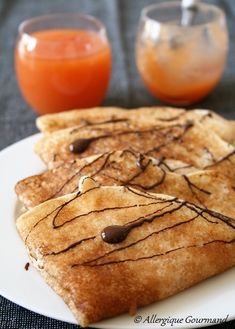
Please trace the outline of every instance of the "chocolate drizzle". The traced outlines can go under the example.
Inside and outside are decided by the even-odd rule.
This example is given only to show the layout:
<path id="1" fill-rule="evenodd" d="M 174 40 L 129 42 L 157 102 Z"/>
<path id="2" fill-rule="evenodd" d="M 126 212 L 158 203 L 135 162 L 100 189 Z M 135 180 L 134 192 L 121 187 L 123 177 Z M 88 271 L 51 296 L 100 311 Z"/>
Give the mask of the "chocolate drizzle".
<path id="1" fill-rule="evenodd" d="M 96 209 L 79 215 L 73 218 L 64 218 L 63 224 L 57 224 L 56 219 L 62 210 L 72 202 L 75 202 L 86 193 L 92 193 L 95 187 L 83 193 L 78 193 L 71 199 L 61 204 L 52 211 L 38 221 L 29 232 L 28 237 L 39 224 L 46 220 L 50 220 L 52 229 L 59 229 L 75 220 L 78 220 L 83 217 L 88 218 L 90 214 L 101 213 L 110 211 L 114 212 L 130 208 L 147 207 L 158 204 L 162 206 L 144 216 L 130 220 L 125 225 L 109 225 L 103 228 L 102 232 L 98 232 L 93 235 L 79 239 L 64 247 L 63 249 L 55 251 L 52 250 L 43 254 L 44 257 L 54 257 L 63 253 L 67 253 L 77 248 L 84 243 L 97 243 L 101 240 L 108 244 L 115 246 L 119 244 L 118 248 L 111 249 L 101 249 L 103 253 L 95 258 L 78 263 L 71 264 L 72 269 L 78 266 L 101 266 L 118 264 L 131 261 L 138 261 L 163 256 L 173 252 L 179 251 L 186 248 L 200 248 L 209 244 L 216 243 L 233 243 L 235 240 L 215 240 L 207 241 L 198 244 L 177 246 L 177 248 L 169 249 L 163 252 L 145 256 L 139 255 L 136 259 L 128 258 L 109 258 L 112 254 L 132 247 L 150 238 L 154 235 L 158 235 L 183 225 L 187 225 L 191 222 L 199 218 L 205 220 L 211 225 L 215 225 L 222 223 L 235 230 L 235 220 L 232 218 L 189 202 L 179 200 L 178 198 L 162 198 L 157 195 L 151 194 L 132 189 L 129 185 L 125 188 L 131 193 L 151 201 L 141 204 L 124 205 L 120 207 L 115 207 Z M 167 217 L 185 207 L 193 213 L 180 221 L 169 223 L 158 231 L 144 231 L 148 234 L 137 239 L 132 237 L 127 239 L 132 230 L 136 229 L 144 225 L 150 225 L 153 221 L 160 220 L 164 222 L 164 217 Z M 127 243 L 122 244 L 126 239 Z M 108 217 L 108 213 L 104 216 Z"/>
<path id="2" fill-rule="evenodd" d="M 214 162 L 213 164 L 209 165 L 208 165 L 202 169 L 211 169 L 212 167 L 212 170 L 214 166 L 215 167 L 225 161 L 230 161 L 231 163 L 231 159 L 230 159 L 234 154 L 235 156 L 235 148 L 233 151 L 222 157 Z"/>
<path id="3" fill-rule="evenodd" d="M 165 127 L 159 126 L 154 126 L 148 129 L 136 130 L 132 129 L 120 131 L 115 131 L 112 133 L 105 133 L 99 136 L 88 138 L 79 138 L 75 140 L 69 145 L 69 151 L 75 154 L 80 154 L 86 151 L 93 142 L 100 139 L 111 138 L 115 138 L 126 135 L 137 135 L 140 139 L 144 134 L 164 132 L 168 135 L 172 130 L 178 128 L 184 130 L 181 132 L 177 132 L 176 131 L 177 135 L 172 134 L 168 142 L 162 144 L 157 147 L 153 148 L 154 149 L 150 151 L 156 150 L 155 151 L 159 150 L 163 147 L 174 141 L 180 140 L 187 131 L 187 130 L 193 126 L 193 121 L 189 120 L 181 124 L 174 124 L 170 126 Z"/>
<path id="4" fill-rule="evenodd" d="M 71 134 L 75 133 L 89 126 L 95 127 L 101 125 L 107 124 L 114 123 L 126 122 L 127 124 L 129 123 L 129 119 L 127 118 L 116 118 L 112 117 L 108 120 L 97 122 L 92 122 L 88 120 L 84 119 L 82 120 L 81 125 L 71 130 L 70 133 Z"/>
<path id="5" fill-rule="evenodd" d="M 107 243 L 114 244 L 119 243 L 125 240 L 130 232 L 135 228 L 141 226 L 146 222 L 150 223 L 154 220 L 166 215 L 166 214 L 170 214 L 180 209 L 184 206 L 184 202 L 182 202 L 179 206 L 168 211 L 158 214 L 157 215 L 155 211 L 153 216 L 147 217 L 142 217 L 130 222 L 126 225 L 116 225 L 108 226 L 103 229 L 101 233 L 102 240 Z M 173 205 L 170 202 L 169 204 L 162 208 L 161 211 Z"/>
<path id="6" fill-rule="evenodd" d="M 198 203 L 203 205 L 205 207 L 204 203 L 201 201 L 199 196 L 198 195 L 195 191 L 196 190 L 209 196 L 211 195 L 211 192 L 208 191 L 202 188 L 200 188 L 196 185 L 190 181 L 189 177 L 185 176 L 187 175 L 182 175 L 182 176 L 186 182 L 192 194 L 198 202 Z"/>
<path id="7" fill-rule="evenodd" d="M 28 271 L 30 264 L 31 263 L 27 262 L 24 267 L 26 271 Z"/>
<path id="8" fill-rule="evenodd" d="M 131 226 L 111 225 L 113 226 L 109 226 L 105 227 L 101 233 L 102 240 L 107 243 L 114 244 L 119 243 L 123 241 L 127 238 L 127 236 L 131 230 Z"/>
<path id="9" fill-rule="evenodd" d="M 118 260 L 112 260 L 97 264 L 96 263 L 92 264 L 88 262 L 81 264 L 73 264 L 71 267 L 73 268 L 79 266 L 97 267 L 101 266 L 114 265 L 120 264 L 128 262 L 133 262 L 147 260 L 152 259 L 158 257 L 165 256 L 173 252 L 176 252 L 184 249 L 195 248 L 202 248 L 208 245 L 215 243 L 227 244 L 231 244 L 235 242 L 235 238 L 230 240 L 214 240 L 208 241 L 202 244 L 198 245 L 197 244 L 187 245 L 180 246 L 166 251 L 162 253 L 159 253 L 141 257 L 135 258 L 129 258 Z"/>
<path id="10" fill-rule="evenodd" d="M 83 138 L 77 139 L 69 145 L 69 148 L 70 152 L 77 154 L 79 154 L 85 152 L 92 142 L 99 139 L 105 138 L 111 136 L 109 135 L 101 135 L 101 136 L 89 138 Z"/>
<path id="11" fill-rule="evenodd" d="M 189 223 L 199 218 L 206 221 L 212 225 L 223 223 L 233 229 L 235 229 L 235 220 L 222 214 L 194 204 L 174 198 L 168 199 L 162 199 L 146 192 L 136 191 L 130 187 L 133 186 L 146 190 L 154 188 L 161 185 L 164 181 L 166 176 L 166 170 L 173 171 L 164 161 L 164 157 L 161 157 L 156 165 L 159 166 L 161 174 L 157 181 L 152 183 L 148 186 L 144 186 L 136 182 L 136 178 L 145 173 L 152 161 L 144 156 L 146 154 L 156 153 L 171 143 L 177 142 L 181 142 L 185 134 L 193 125 L 192 120 L 185 123 L 164 127 L 156 127 L 146 130 L 117 131 L 112 134 L 104 134 L 96 137 L 88 138 L 80 138 L 71 143 L 69 147 L 71 152 L 78 154 L 85 152 L 95 140 L 106 138 L 114 138 L 128 134 L 137 134 L 140 138 L 143 134 L 161 131 L 165 138 L 165 142 L 149 150 L 144 154 L 140 154 L 130 150 L 123 150 L 121 157 L 126 152 L 132 154 L 135 160 L 137 171 L 133 176 L 125 180 L 118 175 L 115 177 L 108 176 L 108 174 L 101 173 L 125 186 L 127 190 L 137 195 L 151 200 L 151 202 L 144 204 L 139 204 L 125 205 L 121 207 L 113 207 L 97 209 L 81 214 L 72 218 L 66 218 L 66 212 L 61 224 L 59 220 L 59 216 L 65 207 L 72 202 L 76 201 L 86 193 L 96 189 L 97 187 L 83 193 L 78 193 L 70 200 L 60 205 L 55 209 L 37 222 L 31 229 L 26 237 L 26 241 L 32 232 L 45 220 L 50 220 L 52 229 L 61 229 L 65 226 L 84 217 L 88 217 L 91 214 L 96 214 L 111 211 L 115 212 L 121 210 L 163 203 L 163 206 L 154 212 L 146 214 L 146 216 L 133 219 L 123 225 L 110 225 L 103 228 L 101 232 L 95 232 L 95 234 L 84 238 L 79 237 L 78 241 L 74 241 L 60 250 L 46 252 L 43 256 L 55 256 L 64 253 L 70 252 L 84 243 L 96 243 L 102 239 L 101 243 L 105 243 L 113 245 L 119 244 L 125 241 L 125 243 L 110 251 L 106 252 L 104 248 L 103 254 L 99 255 L 94 259 L 88 260 L 82 263 L 71 264 L 72 267 L 81 266 L 100 266 L 116 264 L 131 261 L 136 261 L 158 257 L 187 248 L 203 247 L 213 243 L 233 243 L 235 239 L 227 240 L 213 240 L 198 244 L 183 245 L 163 252 L 134 259 L 130 258 L 120 259 L 106 260 L 107 257 L 114 253 L 131 247 L 153 236 Z M 145 224 L 148 225 L 156 220 L 165 218 L 164 216 L 173 214 L 184 207 L 193 212 L 193 215 L 183 221 L 169 225 L 158 231 L 153 231 L 140 239 L 133 241 L 131 232 Z M 75 172 L 60 188 L 57 193 L 61 192 L 65 185 L 87 168 L 100 161 L 102 161 L 90 176 L 93 177 L 102 171 L 107 166 L 112 166 L 112 161 L 109 161 L 111 156 L 114 152 L 106 152 L 98 157 Z M 190 190 L 200 204 L 199 192 L 209 196 L 211 192 L 192 183 L 186 175 L 182 175 L 186 182 Z M 209 168 L 226 160 L 230 160 L 230 157 L 235 154 L 235 150 L 217 161 L 209 149 L 205 149 L 215 163 L 205 168 Z M 172 132 L 174 128 L 179 128 L 180 131 Z M 181 168 L 187 168 L 192 165 L 187 165 Z"/>
<path id="12" fill-rule="evenodd" d="M 95 158 L 94 160 L 90 161 L 79 167 L 76 160 L 66 164 L 71 173 L 69 177 L 65 180 L 61 179 L 61 185 L 55 192 L 50 195 L 48 199 L 58 196 L 63 194 L 66 187 L 65 192 L 75 192 L 77 189 L 77 179 L 83 175 L 88 175 L 91 177 L 97 177 L 101 184 L 103 183 L 102 177 L 106 177 L 110 181 L 105 180 L 104 183 L 108 185 L 113 181 L 119 185 L 131 185 L 139 189 L 150 190 L 158 187 L 163 183 L 166 175 L 166 171 L 174 172 L 178 170 L 191 167 L 191 165 L 186 165 L 173 169 L 170 168 L 165 161 L 164 157 L 157 159 L 155 158 L 154 163 L 151 158 L 130 150 L 122 150 L 118 156 L 121 158 L 126 154 L 131 154 L 129 160 L 133 165 L 133 170 L 135 170 L 135 175 L 130 176 L 131 171 L 127 172 L 120 164 L 120 163 L 115 156 L 115 151 L 103 153 Z M 142 176 L 146 173 L 150 165 L 158 167 L 162 173 L 160 179 L 156 170 L 156 179 L 153 175 L 152 180 L 155 178 L 156 180 L 147 185 L 140 184 L 140 181 L 143 180 Z M 109 169 L 113 169 L 116 175 L 112 177 L 109 173 Z M 124 179 L 123 176 L 128 172 L 128 179 Z M 112 155 L 114 155 L 114 160 L 112 159 Z M 58 175 L 61 173 L 58 170 Z M 45 199 L 40 201 L 46 201 Z"/>
<path id="13" fill-rule="evenodd" d="M 77 153 L 82 153 L 88 148 L 90 144 L 93 140 L 92 138 L 88 139 L 78 139 L 74 141 L 74 142 L 69 145 L 69 149 L 72 153 L 79 154 Z"/>

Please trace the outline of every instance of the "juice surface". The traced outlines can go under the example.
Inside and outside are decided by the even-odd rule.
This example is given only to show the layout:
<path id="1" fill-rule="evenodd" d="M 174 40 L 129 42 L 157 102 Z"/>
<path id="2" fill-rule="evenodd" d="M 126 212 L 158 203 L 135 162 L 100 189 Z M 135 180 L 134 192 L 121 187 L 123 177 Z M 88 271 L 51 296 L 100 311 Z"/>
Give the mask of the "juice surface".
<path id="1" fill-rule="evenodd" d="M 55 29 L 36 32 L 31 34 L 32 40 L 26 41 L 21 39 L 17 46 L 15 56 L 16 70 L 19 84 L 22 92 L 25 98 L 32 107 L 40 113 L 46 113 L 62 111 L 75 108 L 83 108 L 96 106 L 101 103 L 105 95 L 109 80 L 111 68 L 111 52 L 108 42 L 96 33 L 82 30 L 71 29 L 53 30 Z"/>

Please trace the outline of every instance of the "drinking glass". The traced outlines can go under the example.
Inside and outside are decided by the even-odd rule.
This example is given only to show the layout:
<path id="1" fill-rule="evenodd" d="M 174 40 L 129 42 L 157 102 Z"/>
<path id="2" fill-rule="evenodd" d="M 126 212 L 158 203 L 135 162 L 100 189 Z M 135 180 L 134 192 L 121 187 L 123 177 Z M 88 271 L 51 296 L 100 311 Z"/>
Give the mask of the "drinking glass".
<path id="1" fill-rule="evenodd" d="M 145 7 L 142 11 L 139 26 L 136 43 L 136 61 L 139 72 L 148 90 L 155 96 L 161 100 L 173 105 L 188 105 L 196 102 L 208 95 L 215 87 L 219 81 L 224 70 L 228 48 L 228 36 L 225 16 L 222 10 L 215 6 L 200 3 L 191 26 L 181 26 L 181 17 L 182 13 L 180 1 L 166 1 L 166 2 Z"/>
<path id="2" fill-rule="evenodd" d="M 77 13 L 61 13 L 32 18 L 22 23 L 19 27 L 18 39 L 15 51 L 15 65 L 18 83 L 21 91 L 25 99 L 33 109 L 40 113 L 46 113 L 63 111 L 78 108 L 85 108 L 97 106 L 101 103 L 105 95 L 109 81 L 111 69 L 111 51 L 105 27 L 101 22 L 94 17 Z"/>

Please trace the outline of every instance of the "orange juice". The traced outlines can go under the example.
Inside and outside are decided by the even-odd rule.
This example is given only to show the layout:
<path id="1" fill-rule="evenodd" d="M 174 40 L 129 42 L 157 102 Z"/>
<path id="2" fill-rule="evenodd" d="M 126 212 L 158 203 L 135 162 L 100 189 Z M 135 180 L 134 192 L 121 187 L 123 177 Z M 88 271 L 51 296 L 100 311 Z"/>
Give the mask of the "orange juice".
<path id="1" fill-rule="evenodd" d="M 191 104 L 205 97 L 217 84 L 223 72 L 226 58 L 227 46 L 227 40 L 226 33 L 215 26 L 212 26 L 210 32 L 211 39 L 202 33 L 197 33 L 187 36 L 187 34 L 183 35 L 179 41 L 173 39 L 167 39 L 157 43 L 148 40 L 137 43 L 137 65 L 142 78 L 146 86 L 152 94 L 158 98 L 171 104 L 182 105 L 186 105 Z"/>
<path id="2" fill-rule="evenodd" d="M 110 77 L 111 65 L 111 54 L 110 47 L 107 40 L 101 37 L 98 33 L 75 29 L 53 29 L 35 32 L 20 39 L 17 45 L 15 55 L 16 72 L 20 88 L 23 95 L 27 101 L 34 109 L 40 113 L 46 113 L 62 111 L 75 108 L 86 108 L 99 105 L 102 101 L 105 95 Z"/>

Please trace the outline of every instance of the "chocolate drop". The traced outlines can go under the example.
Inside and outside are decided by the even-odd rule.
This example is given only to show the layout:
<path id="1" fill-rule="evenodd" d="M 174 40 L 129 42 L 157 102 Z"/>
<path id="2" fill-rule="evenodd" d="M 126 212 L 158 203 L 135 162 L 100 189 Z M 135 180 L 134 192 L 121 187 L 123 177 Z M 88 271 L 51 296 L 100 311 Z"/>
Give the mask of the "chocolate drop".
<path id="1" fill-rule="evenodd" d="M 105 227 L 101 233 L 102 240 L 107 243 L 112 244 L 120 243 L 121 242 L 125 240 L 130 231 L 130 227 L 126 226 L 114 225 L 110 226 Z"/>
<path id="2" fill-rule="evenodd" d="M 69 150 L 73 153 L 77 154 L 78 153 L 83 153 L 89 146 L 93 139 L 92 138 L 86 139 L 80 138 L 82 139 L 78 139 L 73 142 L 69 145 Z"/>
<path id="3" fill-rule="evenodd" d="M 27 262 L 25 265 L 25 267 L 24 267 L 27 272 L 28 270 L 30 265 L 31 264 Z"/>

